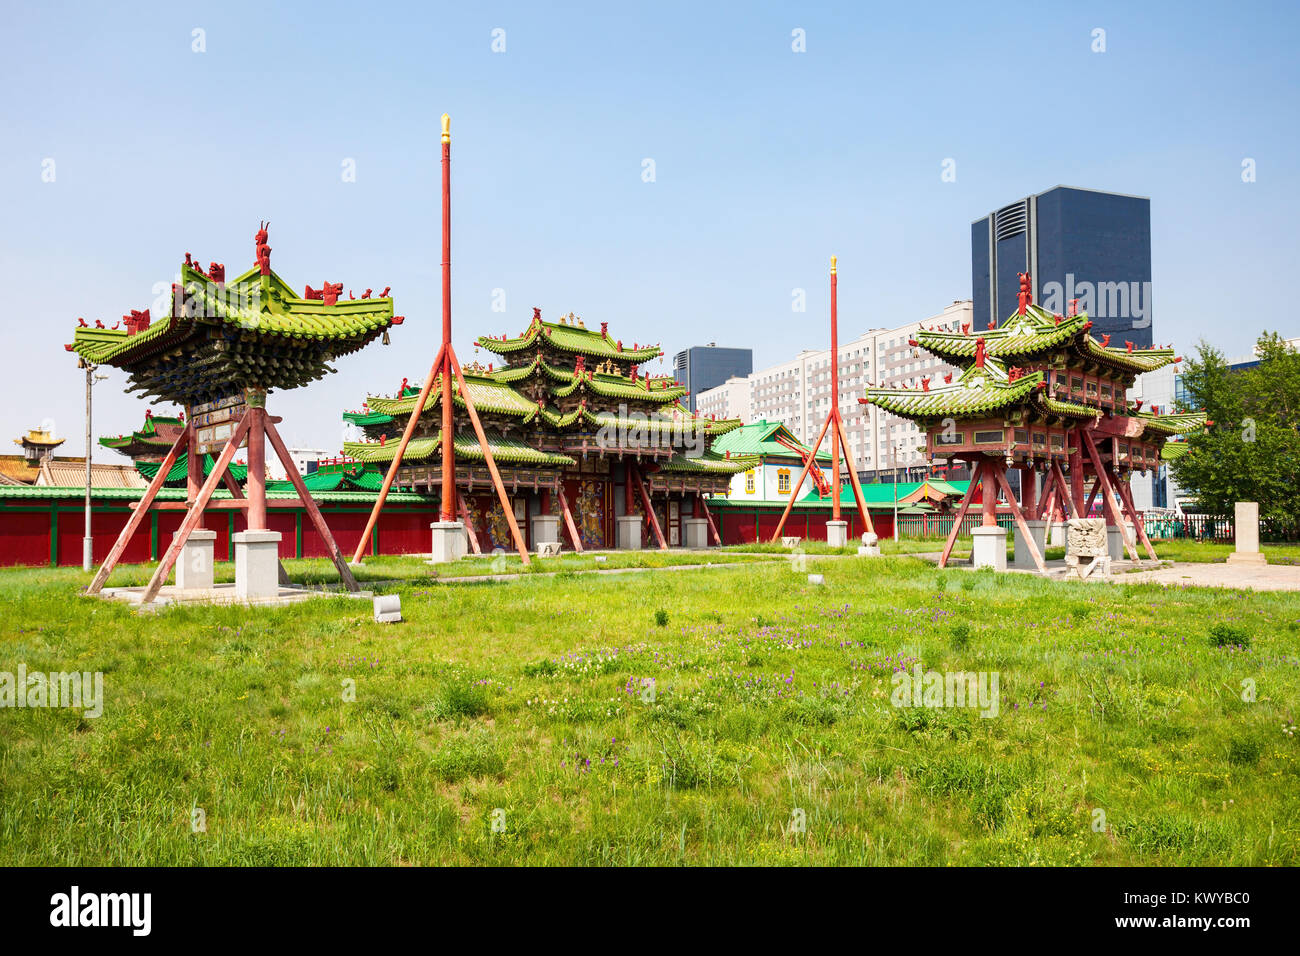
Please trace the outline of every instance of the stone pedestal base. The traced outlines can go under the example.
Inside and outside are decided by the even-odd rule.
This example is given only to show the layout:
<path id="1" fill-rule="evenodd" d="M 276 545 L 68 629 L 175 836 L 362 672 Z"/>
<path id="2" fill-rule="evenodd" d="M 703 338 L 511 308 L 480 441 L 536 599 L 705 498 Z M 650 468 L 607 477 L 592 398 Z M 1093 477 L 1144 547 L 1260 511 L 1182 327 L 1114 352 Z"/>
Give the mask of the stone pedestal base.
<path id="1" fill-rule="evenodd" d="M 537 515 L 530 518 L 532 543 L 535 549 L 546 543 L 560 542 L 560 516 L 544 515 Z"/>
<path id="2" fill-rule="evenodd" d="M 692 549 L 708 547 L 708 535 L 707 518 L 685 518 L 683 521 L 685 546 Z"/>
<path id="3" fill-rule="evenodd" d="M 198 529 L 191 533 L 183 546 L 175 565 L 176 573 L 175 584 L 178 589 L 212 589 L 214 585 L 214 550 L 217 533 L 213 531 Z"/>
<path id="4" fill-rule="evenodd" d="M 468 547 L 468 541 L 463 523 L 458 521 L 450 522 L 431 522 L 432 542 L 432 554 L 430 563 L 437 564 L 458 561 L 466 555 Z"/>
<path id="5" fill-rule="evenodd" d="M 858 547 L 857 552 L 858 556 L 876 557 L 881 555 L 881 551 L 878 543 L 878 536 L 873 532 L 869 531 L 864 533 L 861 537 L 862 544 Z"/>
<path id="6" fill-rule="evenodd" d="M 1268 565 L 1267 560 L 1263 554 L 1258 552 L 1252 553 L 1248 552 L 1236 551 L 1228 556 L 1227 563 L 1232 564 L 1261 565 Z"/>
<path id="7" fill-rule="evenodd" d="M 826 521 L 826 526 L 827 542 L 828 546 L 835 548 L 843 548 L 847 543 L 847 532 L 848 522 L 843 520 L 837 521 Z"/>
<path id="8" fill-rule="evenodd" d="M 1267 564 L 1267 561 L 1259 550 L 1259 510 L 1257 502 L 1236 502 L 1234 512 L 1234 531 L 1235 551 L 1228 558 L 1228 563 L 1258 565 Z"/>
<path id="9" fill-rule="evenodd" d="M 973 545 L 972 554 L 973 568 L 991 567 L 998 571 L 1005 571 L 1007 567 L 1005 544 L 1007 535 L 1006 529 L 996 526 L 978 526 L 972 530 Z"/>
<path id="10" fill-rule="evenodd" d="M 233 537 L 235 561 L 235 592 L 238 598 L 245 600 L 275 597 L 279 592 L 278 569 L 278 550 L 281 539 L 281 533 L 265 530 L 237 532 Z"/>
<path id="11" fill-rule="evenodd" d="M 617 548 L 623 550 L 640 550 L 642 546 L 642 524 L 644 519 L 638 515 L 625 515 L 616 518 L 617 530 Z"/>
<path id="12" fill-rule="evenodd" d="M 1049 526 L 1048 539 L 1048 546 L 1053 547 L 1062 547 L 1066 546 L 1066 526 L 1064 522 L 1051 522 Z"/>
<path id="13" fill-rule="evenodd" d="M 1107 533 L 1108 555 L 1112 561 L 1121 561 L 1126 559 L 1125 534 L 1121 527 L 1107 525 Z"/>
<path id="14" fill-rule="evenodd" d="M 1018 523 L 1015 527 L 1013 568 L 1036 570 L 1037 568 Z M 1040 555 L 1044 554 L 1046 545 L 1047 521 L 1030 520 L 1025 522 L 1032 540 L 1038 549 Z"/>

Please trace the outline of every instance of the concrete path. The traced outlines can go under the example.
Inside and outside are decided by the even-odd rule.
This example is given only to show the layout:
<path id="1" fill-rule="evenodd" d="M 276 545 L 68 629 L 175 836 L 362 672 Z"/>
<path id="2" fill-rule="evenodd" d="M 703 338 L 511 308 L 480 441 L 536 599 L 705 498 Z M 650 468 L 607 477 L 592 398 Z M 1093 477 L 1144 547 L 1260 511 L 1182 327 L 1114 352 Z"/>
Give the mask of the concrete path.
<path id="1" fill-rule="evenodd" d="M 1083 580 L 1117 583 L 1157 583 L 1170 586 L 1207 587 L 1263 591 L 1300 591 L 1300 565 L 1247 565 L 1222 562 L 1185 562 L 1161 561 L 1157 567 L 1147 559 L 1137 566 L 1130 560 L 1112 562 L 1113 573 L 1107 577 L 1096 573 Z M 1064 560 L 1047 561 L 1049 578 L 1060 580 L 1079 580 L 1067 570 Z M 912 555 L 938 564 L 941 552 L 923 552 Z M 971 569 L 967 560 L 948 564 L 950 568 Z M 1009 568 L 1008 572 L 1034 574 L 1038 572 Z"/>

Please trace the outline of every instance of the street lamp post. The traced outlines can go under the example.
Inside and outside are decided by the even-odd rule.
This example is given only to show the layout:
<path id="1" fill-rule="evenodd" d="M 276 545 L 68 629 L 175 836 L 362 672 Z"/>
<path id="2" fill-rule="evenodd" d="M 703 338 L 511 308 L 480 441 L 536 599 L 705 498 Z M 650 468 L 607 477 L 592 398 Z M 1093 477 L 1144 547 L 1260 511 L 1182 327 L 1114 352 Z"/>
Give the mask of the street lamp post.
<path id="1" fill-rule="evenodd" d="M 92 404 L 93 386 L 96 380 L 103 381 L 107 376 L 94 374 L 97 367 L 83 359 L 79 359 L 79 365 L 85 369 L 86 376 L 85 397 L 85 459 L 86 463 L 85 478 L 84 511 L 83 571 L 91 572 L 93 564 L 93 540 L 91 523 L 92 508 Z"/>
<path id="2" fill-rule="evenodd" d="M 896 543 L 899 539 L 898 486 L 899 480 L 899 459 L 904 448 L 904 444 L 901 440 L 894 450 L 895 478 L 893 492 L 894 490 L 894 519 L 893 536 Z"/>

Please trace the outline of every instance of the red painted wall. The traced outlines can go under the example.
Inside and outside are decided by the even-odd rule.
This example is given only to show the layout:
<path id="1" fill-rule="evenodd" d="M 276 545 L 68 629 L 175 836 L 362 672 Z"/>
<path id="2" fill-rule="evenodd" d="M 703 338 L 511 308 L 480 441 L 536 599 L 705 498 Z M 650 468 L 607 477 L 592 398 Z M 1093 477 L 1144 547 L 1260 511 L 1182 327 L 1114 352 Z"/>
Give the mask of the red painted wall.
<path id="1" fill-rule="evenodd" d="M 0 514 L 0 536 L 4 544 L 0 547 L 0 565 L 33 565 L 48 564 L 50 555 L 49 532 L 49 515 L 40 513 Z"/>
<path id="2" fill-rule="evenodd" d="M 0 566 L 40 566 L 50 564 L 50 511 L 12 511 L 0 506 Z M 437 507 L 418 507 L 388 506 L 381 514 L 377 525 L 381 554 L 428 552 L 430 545 L 429 523 L 437 520 Z M 58 500 L 57 564 L 74 567 L 81 564 L 84 517 L 81 499 Z M 332 511 L 326 505 L 321 511 L 341 550 L 350 558 L 369 518 L 366 510 Z M 129 517 L 127 512 L 95 510 L 92 516 L 94 562 L 103 562 Z M 269 509 L 267 526 L 282 535 L 279 552 L 282 557 L 293 557 L 296 552 L 295 509 Z M 209 511 L 204 517 L 204 528 L 216 532 L 215 559 L 222 562 L 233 558 L 229 540 L 230 511 Z M 126 563 L 147 563 L 151 561 L 151 525 L 147 518 L 127 545 L 120 561 Z M 166 550 L 183 519 L 184 511 L 158 511 L 158 546 L 160 554 Z M 326 549 L 308 514 L 302 513 L 304 557 L 327 557 Z M 235 512 L 234 531 L 239 532 L 247 526 L 243 514 Z"/>
<path id="3" fill-rule="evenodd" d="M 429 525 L 438 520 L 436 509 L 425 513 L 385 513 L 379 528 L 379 550 L 381 554 L 427 553 L 431 546 L 431 533 Z M 358 536 L 364 527 L 357 530 Z"/>
<path id="4" fill-rule="evenodd" d="M 776 530 L 781 514 L 781 508 L 771 508 L 754 511 L 735 512 L 728 510 L 714 517 L 720 519 L 720 531 L 724 545 L 731 545 L 770 541 Z M 826 541 L 826 523 L 830 518 L 831 512 L 825 509 L 809 510 L 795 509 L 787 519 L 782 535 L 796 536 L 813 541 Z M 856 510 L 845 508 L 840 516 L 848 525 L 847 531 L 850 544 L 858 540 L 867 528 Z M 875 532 L 883 539 L 893 535 L 893 513 L 872 512 L 871 517 Z"/>

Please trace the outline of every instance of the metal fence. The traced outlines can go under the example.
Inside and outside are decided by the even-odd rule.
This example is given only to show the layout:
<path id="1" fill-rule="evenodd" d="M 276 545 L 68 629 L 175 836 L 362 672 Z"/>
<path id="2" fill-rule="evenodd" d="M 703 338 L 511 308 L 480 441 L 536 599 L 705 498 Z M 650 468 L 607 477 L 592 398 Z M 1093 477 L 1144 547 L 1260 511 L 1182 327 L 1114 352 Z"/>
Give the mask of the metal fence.
<path id="1" fill-rule="evenodd" d="M 950 534 L 956 517 L 955 513 L 944 514 L 902 515 L 898 517 L 898 534 L 900 538 L 920 538 L 945 537 Z M 977 510 L 967 513 L 962 522 L 960 537 L 970 536 L 972 530 L 981 524 L 982 516 Z M 998 525 L 1010 530 L 1014 524 L 1014 517 L 1009 513 L 998 513 L 996 517 Z"/>
<path id="2" fill-rule="evenodd" d="M 1233 518 L 1222 516 L 1195 514 L 1181 516 L 1156 514 L 1144 514 L 1144 528 L 1148 536 L 1153 539 L 1182 539 L 1212 541 L 1226 543 L 1234 542 Z"/>
<path id="3" fill-rule="evenodd" d="M 1188 539 L 1232 543 L 1234 539 L 1233 522 L 1231 518 L 1211 515 L 1191 515 L 1179 516 L 1147 513 L 1142 516 L 1145 531 L 1150 539 Z M 954 513 L 945 514 L 901 515 L 897 518 L 899 538 L 945 538 L 951 531 L 955 517 Z M 968 537 L 973 529 L 982 522 L 982 515 L 976 511 L 967 514 L 962 523 L 960 537 Z M 1010 531 L 1015 525 L 1012 514 L 999 512 L 996 517 L 998 525 Z"/>

